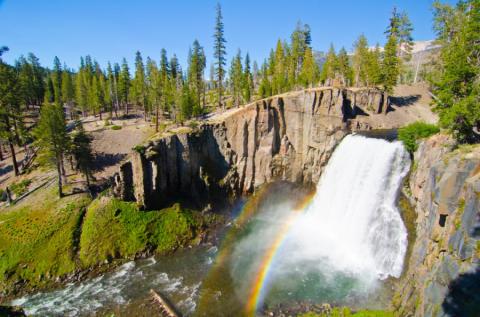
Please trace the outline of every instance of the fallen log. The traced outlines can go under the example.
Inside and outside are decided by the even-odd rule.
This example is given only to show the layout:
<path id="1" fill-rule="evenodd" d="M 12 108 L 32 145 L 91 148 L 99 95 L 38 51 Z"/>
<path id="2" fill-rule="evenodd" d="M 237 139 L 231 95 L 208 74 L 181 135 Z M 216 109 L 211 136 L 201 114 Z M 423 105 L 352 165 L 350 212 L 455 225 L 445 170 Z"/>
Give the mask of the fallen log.
<path id="1" fill-rule="evenodd" d="M 158 305 L 160 309 L 161 313 L 164 317 L 180 317 L 180 315 L 173 306 L 173 305 L 169 303 L 167 299 L 166 299 L 158 293 L 151 289 L 150 292 L 153 299 Z"/>

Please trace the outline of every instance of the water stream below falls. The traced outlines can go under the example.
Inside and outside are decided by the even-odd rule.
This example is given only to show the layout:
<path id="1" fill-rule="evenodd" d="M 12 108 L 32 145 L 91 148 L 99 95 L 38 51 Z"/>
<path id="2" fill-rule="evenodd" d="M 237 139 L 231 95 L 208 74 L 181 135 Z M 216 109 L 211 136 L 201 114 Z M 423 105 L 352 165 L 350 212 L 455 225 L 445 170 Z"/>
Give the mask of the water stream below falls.
<path id="1" fill-rule="evenodd" d="M 356 135 L 346 137 L 336 149 L 323 174 L 314 194 L 291 184 L 279 183 L 267 186 L 245 204 L 240 214 L 216 246 L 208 245 L 180 251 L 170 256 L 128 262 L 113 272 L 76 284 L 70 284 L 59 290 L 36 294 L 15 300 L 13 304 L 23 306 L 29 314 L 82 316 L 110 312 L 127 316 L 143 315 L 138 310 L 148 311 L 148 291 L 152 288 L 167 296 L 184 315 L 213 316 L 236 316 L 245 312 L 273 310 L 280 305 L 284 308 L 307 302 L 354 306 L 358 307 L 379 306 L 386 286 L 385 279 L 401 275 L 407 244 L 407 233 L 396 204 L 402 180 L 408 171 L 410 163 L 408 154 L 400 143 Z"/>

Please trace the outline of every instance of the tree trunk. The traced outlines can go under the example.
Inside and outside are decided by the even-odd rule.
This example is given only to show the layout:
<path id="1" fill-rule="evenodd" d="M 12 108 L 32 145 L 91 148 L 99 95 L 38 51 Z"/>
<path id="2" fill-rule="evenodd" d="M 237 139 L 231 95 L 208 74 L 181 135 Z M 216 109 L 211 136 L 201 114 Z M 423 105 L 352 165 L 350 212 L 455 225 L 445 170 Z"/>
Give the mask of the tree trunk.
<path id="1" fill-rule="evenodd" d="M 159 130 L 159 106 L 157 102 L 156 107 L 156 115 L 155 113 L 156 118 L 155 126 L 155 130 L 158 134 Z"/>
<path id="2" fill-rule="evenodd" d="M 17 120 L 13 119 L 13 123 L 15 139 L 16 142 L 19 146 L 21 143 L 20 137 L 19 135 L 16 121 Z"/>
<path id="3" fill-rule="evenodd" d="M 0 143 L 0 161 L 3 161 L 4 160 L 3 153 L 2 145 Z"/>
<path id="4" fill-rule="evenodd" d="M 57 157 L 57 161 L 56 163 L 57 167 L 58 181 L 58 187 L 59 197 L 61 198 L 63 197 L 62 184 L 62 178 L 61 163 L 61 158 L 59 157 Z"/>
<path id="5" fill-rule="evenodd" d="M 19 171 L 18 164 L 16 158 L 15 151 L 13 143 L 11 139 L 9 139 L 9 143 L 12 159 L 13 166 L 14 168 L 15 176 L 17 176 L 19 175 Z"/>
<path id="6" fill-rule="evenodd" d="M 60 166 L 62 176 L 64 179 L 65 183 L 67 183 L 66 173 L 64 165 L 64 158 L 63 154 L 60 154 L 59 164 Z"/>
<path id="7" fill-rule="evenodd" d="M 115 116 L 117 120 L 118 118 L 118 114 L 119 106 L 118 93 L 116 77 L 114 75 L 114 83 L 115 99 Z"/>

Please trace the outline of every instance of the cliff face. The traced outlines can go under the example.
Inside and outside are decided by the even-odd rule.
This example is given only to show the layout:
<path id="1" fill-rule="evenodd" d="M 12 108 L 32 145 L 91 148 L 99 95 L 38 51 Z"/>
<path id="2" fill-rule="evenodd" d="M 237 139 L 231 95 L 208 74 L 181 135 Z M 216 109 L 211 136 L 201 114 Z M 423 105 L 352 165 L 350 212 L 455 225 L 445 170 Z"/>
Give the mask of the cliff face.
<path id="1" fill-rule="evenodd" d="M 478 283 L 480 274 L 478 270 L 480 251 L 480 161 L 480 147 L 466 147 L 452 152 L 453 141 L 445 135 L 437 135 L 422 143 L 414 156 L 415 160 L 409 182 L 409 195 L 417 213 L 416 228 L 416 238 L 408 264 L 407 270 L 394 299 L 394 303 L 401 316 L 476 316 L 476 314 L 470 315 L 463 310 L 468 304 L 464 299 L 478 295 L 479 285 L 472 289 L 468 283 Z"/>
<path id="2" fill-rule="evenodd" d="M 360 117 L 384 116 L 387 110 L 387 103 L 381 91 L 370 89 L 353 91 L 344 89 L 329 88 L 302 91 L 278 96 L 256 102 L 213 117 L 207 120 L 198 128 L 192 131 L 168 133 L 154 141 L 149 142 L 140 153 L 135 153 L 129 161 L 122 165 L 115 177 L 114 193 L 125 200 L 135 200 L 146 208 L 158 207 L 180 198 L 201 206 L 217 197 L 233 196 L 251 192 L 259 185 L 277 179 L 308 184 L 317 182 L 321 172 L 334 148 L 343 137 L 352 130 L 370 128 L 371 124 L 355 120 Z"/>

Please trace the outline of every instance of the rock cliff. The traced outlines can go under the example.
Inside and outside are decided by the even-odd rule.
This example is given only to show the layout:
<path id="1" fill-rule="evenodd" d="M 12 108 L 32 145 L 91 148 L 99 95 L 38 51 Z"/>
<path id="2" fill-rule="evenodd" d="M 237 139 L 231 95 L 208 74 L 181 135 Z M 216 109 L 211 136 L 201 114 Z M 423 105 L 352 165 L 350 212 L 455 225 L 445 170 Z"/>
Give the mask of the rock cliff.
<path id="1" fill-rule="evenodd" d="M 394 306 L 402 316 L 476 316 L 480 310 L 470 311 L 475 314 L 468 314 L 465 310 L 470 304 L 478 305 L 480 286 L 476 285 L 473 289 L 469 283 L 478 283 L 480 274 L 478 270 L 480 251 L 480 170 L 480 146 L 464 146 L 452 152 L 453 141 L 445 135 L 436 135 L 422 143 L 414 156 L 414 164 L 412 169 L 406 194 L 409 195 L 417 215 L 416 224 L 416 238 L 405 274 L 394 298 Z M 477 296 L 477 302 L 466 303 L 473 296 Z"/>
<path id="2" fill-rule="evenodd" d="M 352 131 L 376 128 L 392 128 L 391 124 L 384 125 L 391 111 L 404 111 L 404 107 L 393 110 L 380 90 L 372 89 L 317 88 L 279 95 L 252 103 L 208 118 L 198 128 L 168 132 L 138 149 L 131 159 L 122 166 L 114 178 L 114 193 L 125 200 L 134 200 L 146 208 L 158 208 L 180 198 L 200 207 L 216 199 L 235 196 L 251 192 L 261 184 L 277 179 L 307 184 L 316 183 L 334 148 L 344 136 Z"/>

